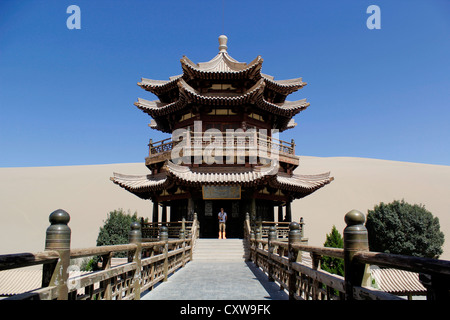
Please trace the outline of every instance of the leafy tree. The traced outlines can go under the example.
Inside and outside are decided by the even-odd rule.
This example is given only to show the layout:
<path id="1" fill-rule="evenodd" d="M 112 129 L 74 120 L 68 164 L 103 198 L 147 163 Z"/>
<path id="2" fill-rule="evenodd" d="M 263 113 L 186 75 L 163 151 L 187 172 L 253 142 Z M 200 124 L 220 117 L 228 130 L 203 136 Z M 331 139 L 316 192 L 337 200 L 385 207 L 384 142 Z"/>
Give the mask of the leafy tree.
<path id="1" fill-rule="evenodd" d="M 366 223 L 366 227 L 368 231 L 369 245 L 371 251 L 381 252 L 414 256 L 432 258 L 438 258 L 443 251 L 442 246 L 444 242 L 444 234 L 440 230 L 439 218 L 435 217 L 422 205 L 412 205 L 405 202 L 396 200 L 388 204 L 382 202 L 374 207 L 374 210 L 369 210 Z"/>
<path id="2" fill-rule="evenodd" d="M 344 263 L 343 259 L 330 257 L 324 255 L 321 260 L 321 267 L 322 269 L 331 273 L 340 275 L 344 277 Z M 326 240 L 323 247 L 343 248 L 343 239 L 341 235 L 334 225 L 333 225 L 331 233 L 326 235 Z"/>

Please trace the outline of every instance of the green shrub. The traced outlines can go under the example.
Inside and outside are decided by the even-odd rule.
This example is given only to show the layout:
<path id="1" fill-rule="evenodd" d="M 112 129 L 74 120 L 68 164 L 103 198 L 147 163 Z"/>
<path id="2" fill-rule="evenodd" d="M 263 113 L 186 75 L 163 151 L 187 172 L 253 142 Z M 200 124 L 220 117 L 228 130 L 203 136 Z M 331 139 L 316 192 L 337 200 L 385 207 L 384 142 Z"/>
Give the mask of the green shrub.
<path id="1" fill-rule="evenodd" d="M 129 233 L 131 229 L 131 223 L 140 221 L 136 211 L 132 216 L 130 212 L 125 213 L 123 209 L 120 209 L 109 212 L 106 221 L 104 221 L 104 225 L 100 228 L 96 244 L 98 246 L 125 244 L 129 243 Z M 97 256 L 89 260 L 84 264 L 83 264 L 81 269 L 84 271 L 93 271 L 98 270 L 98 265 L 101 261 L 101 257 Z M 127 257 L 127 252 L 114 253 L 114 257 Z"/>
<path id="2" fill-rule="evenodd" d="M 422 205 L 412 205 L 405 202 L 396 200 L 389 204 L 381 203 L 368 212 L 366 226 L 368 231 L 369 247 L 371 251 L 431 258 L 438 258 L 443 252 L 442 248 L 444 241 L 444 235 L 440 230 L 439 218 L 435 217 Z"/>

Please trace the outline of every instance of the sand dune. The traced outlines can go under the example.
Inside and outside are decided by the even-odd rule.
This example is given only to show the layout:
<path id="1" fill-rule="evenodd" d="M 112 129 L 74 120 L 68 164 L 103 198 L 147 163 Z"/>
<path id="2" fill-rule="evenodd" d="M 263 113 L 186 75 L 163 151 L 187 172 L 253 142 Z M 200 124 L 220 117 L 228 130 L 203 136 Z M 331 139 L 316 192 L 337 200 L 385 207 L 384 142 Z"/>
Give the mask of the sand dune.
<path id="1" fill-rule="evenodd" d="M 85 166 L 18 168 L 0 168 L 0 254 L 23 252 L 36 252 L 44 249 L 45 231 L 49 224 L 48 217 L 52 211 L 61 208 L 67 211 L 71 216 L 70 226 L 72 230 L 72 248 L 94 246 L 100 227 L 110 211 L 120 208 L 133 212 L 137 210 L 139 216 L 151 217 L 152 207 L 151 202 L 142 200 L 113 184 L 109 179 L 113 172 L 139 174 L 149 172 L 143 163 Z M 310 174 L 330 171 L 336 180 L 307 198 L 293 202 L 293 217 L 297 222 L 302 216 L 306 224 L 305 233 L 311 245 L 322 245 L 334 224 L 342 232 L 344 226 L 344 214 L 354 208 L 365 213 L 381 201 L 386 202 L 403 199 L 410 203 L 421 203 L 436 216 L 440 219 L 441 229 L 446 237 L 442 258 L 450 261 L 450 166 L 443 166 L 401 162 L 371 159 L 334 157 L 325 158 L 302 156 L 298 173 Z"/>

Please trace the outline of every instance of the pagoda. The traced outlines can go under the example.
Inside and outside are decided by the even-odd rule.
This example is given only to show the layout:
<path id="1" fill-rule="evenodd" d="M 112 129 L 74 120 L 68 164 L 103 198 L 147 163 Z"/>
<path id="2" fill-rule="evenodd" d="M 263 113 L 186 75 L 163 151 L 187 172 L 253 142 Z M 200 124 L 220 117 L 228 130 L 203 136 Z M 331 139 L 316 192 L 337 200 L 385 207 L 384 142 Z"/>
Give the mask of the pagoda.
<path id="1" fill-rule="evenodd" d="M 243 237 L 243 222 L 247 213 L 267 221 L 292 221 L 291 204 L 293 200 L 302 198 L 321 188 L 333 180 L 329 172 L 315 175 L 302 175 L 294 173 L 299 164 L 299 158 L 296 154 L 294 139 L 289 142 L 280 140 L 277 134 L 295 126 L 294 116 L 309 106 L 307 100 L 286 101 L 287 96 L 307 85 L 301 78 L 285 80 L 276 80 L 271 76 L 261 73 L 263 59 L 259 55 L 251 63 L 239 62 L 227 53 L 227 37 L 222 34 L 219 38 L 219 53 L 209 62 L 194 63 L 184 55 L 181 60 L 182 73 L 167 80 L 153 80 L 142 78 L 138 85 L 145 90 L 157 96 L 159 100 L 151 101 L 138 98 L 134 105 L 151 117 L 150 128 L 171 134 L 169 138 L 156 142 L 150 140 L 148 157 L 144 160 L 150 174 L 144 175 L 132 175 L 115 173 L 111 180 L 116 184 L 139 197 L 153 201 L 153 222 L 161 221 L 167 222 L 170 209 L 170 221 L 179 221 L 184 217 L 190 220 L 195 211 L 201 226 L 201 237 L 218 237 L 218 213 L 222 207 L 228 216 L 227 237 Z"/>

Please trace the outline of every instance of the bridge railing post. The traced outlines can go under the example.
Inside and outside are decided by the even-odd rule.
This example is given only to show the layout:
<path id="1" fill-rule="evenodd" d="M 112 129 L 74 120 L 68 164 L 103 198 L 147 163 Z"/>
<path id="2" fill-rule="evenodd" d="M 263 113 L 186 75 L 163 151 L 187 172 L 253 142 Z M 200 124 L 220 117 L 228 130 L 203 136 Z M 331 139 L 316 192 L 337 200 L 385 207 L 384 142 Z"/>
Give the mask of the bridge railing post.
<path id="1" fill-rule="evenodd" d="M 194 212 L 193 217 L 193 222 L 191 231 L 190 244 L 190 253 L 189 251 L 190 257 L 190 261 L 194 260 L 193 259 L 193 255 L 196 239 L 197 241 L 198 235 L 198 227 L 199 229 L 197 214 L 198 213 Z"/>
<path id="2" fill-rule="evenodd" d="M 257 241 L 262 240 L 262 227 L 261 229 L 262 223 L 260 216 L 258 219 L 257 225 L 255 229 L 255 247 L 254 258 L 254 262 L 257 267 L 259 266 L 259 261 L 258 257 L 259 257 L 257 250 L 258 249 L 261 247 L 261 243 Z"/>
<path id="3" fill-rule="evenodd" d="M 179 239 L 182 240 L 183 240 L 182 245 L 182 265 L 184 268 L 185 264 L 185 251 L 186 245 L 185 228 L 185 218 L 183 217 L 182 219 L 182 223 L 181 228 L 179 234 Z"/>
<path id="4" fill-rule="evenodd" d="M 255 227 L 253 226 L 251 226 L 250 231 L 250 249 L 249 247 L 250 252 L 249 253 L 250 261 L 255 262 L 256 257 L 255 252 L 256 254 L 256 244 L 255 239 L 256 241 Z"/>
<path id="5" fill-rule="evenodd" d="M 50 214 L 49 219 L 51 224 L 46 231 L 45 250 L 53 250 L 59 252 L 59 258 L 57 263 L 43 264 L 42 285 L 43 287 L 52 286 L 57 286 L 58 300 L 68 300 L 68 270 L 70 262 L 70 252 L 71 230 L 67 223 L 70 221 L 70 216 L 66 211 L 59 209 Z"/>
<path id="6" fill-rule="evenodd" d="M 271 226 L 269 227 L 268 240 L 268 280 L 272 282 L 274 281 L 273 274 L 273 264 L 272 257 L 274 250 L 273 241 L 277 241 L 277 233 L 276 228 L 275 226 Z"/>
<path id="7" fill-rule="evenodd" d="M 247 212 L 246 212 L 244 224 L 244 241 L 246 250 L 245 251 L 245 261 L 251 261 L 251 244 L 252 246 L 251 239 L 251 229 L 250 214 Z"/>
<path id="8" fill-rule="evenodd" d="M 141 261 L 142 249 L 142 237 L 141 224 L 138 222 L 132 222 L 131 225 L 131 229 L 129 233 L 129 243 L 134 244 L 137 246 L 133 256 L 133 260 L 136 264 L 136 269 L 134 273 L 133 281 L 131 285 L 134 290 L 134 300 L 140 300 L 141 288 L 141 281 L 142 283 L 141 275 L 141 271 L 142 265 Z"/>
<path id="9" fill-rule="evenodd" d="M 345 300 L 354 300 L 353 287 L 362 285 L 365 267 L 365 264 L 357 262 L 353 257 L 356 252 L 361 251 L 369 251 L 368 240 L 368 235 L 366 227 L 364 226 L 365 220 L 365 215 L 356 210 L 352 210 L 345 215 L 346 226 L 343 232 L 344 244 L 344 264 L 345 286 Z"/>
<path id="10" fill-rule="evenodd" d="M 256 225 L 257 223 L 256 229 L 257 227 L 256 231 L 257 239 L 260 240 L 262 239 L 262 234 L 263 230 L 262 223 L 262 218 L 263 217 L 259 216 L 257 218 Z M 258 233 L 260 234 L 260 238 L 258 238 Z"/>
<path id="11" fill-rule="evenodd" d="M 100 282 L 100 287 L 103 288 L 104 292 L 103 296 L 104 300 L 111 300 L 112 298 L 112 287 L 110 278 Z M 112 251 L 110 253 L 103 255 L 102 256 L 102 270 L 109 270 L 111 267 L 111 262 L 113 255 Z"/>
<path id="12" fill-rule="evenodd" d="M 289 265 L 288 273 L 289 273 L 288 287 L 289 297 L 290 300 L 294 300 L 297 289 L 296 286 L 296 273 L 292 266 L 293 263 L 297 262 L 299 250 L 293 247 L 294 244 L 299 244 L 301 241 L 300 225 L 296 222 L 291 222 L 289 225 L 288 253 Z"/>
<path id="13" fill-rule="evenodd" d="M 163 253 L 164 255 L 164 264 L 163 269 L 164 277 L 163 282 L 167 281 L 168 277 L 168 229 L 166 226 L 162 226 L 160 229 L 160 241 L 164 241 Z"/>

